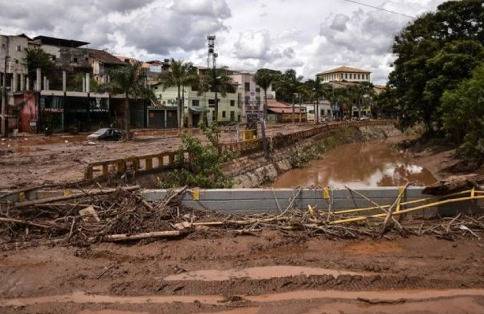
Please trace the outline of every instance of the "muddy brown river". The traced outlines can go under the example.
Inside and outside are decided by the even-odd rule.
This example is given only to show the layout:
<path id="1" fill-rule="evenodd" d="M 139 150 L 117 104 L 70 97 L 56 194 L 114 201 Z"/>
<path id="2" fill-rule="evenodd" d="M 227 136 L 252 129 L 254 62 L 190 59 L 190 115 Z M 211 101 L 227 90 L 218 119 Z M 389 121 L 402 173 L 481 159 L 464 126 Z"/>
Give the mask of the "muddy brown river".
<path id="1" fill-rule="evenodd" d="M 390 143 L 383 141 L 373 141 L 371 142 L 346 144 L 338 147 L 323 155 L 321 159 L 312 161 L 305 167 L 291 170 L 280 176 L 276 180 L 271 186 L 277 188 L 321 186 L 344 187 L 345 185 L 354 188 L 386 186 L 398 186 L 410 182 L 417 186 L 424 186 L 437 181 L 430 171 L 408 159 L 394 148 Z"/>

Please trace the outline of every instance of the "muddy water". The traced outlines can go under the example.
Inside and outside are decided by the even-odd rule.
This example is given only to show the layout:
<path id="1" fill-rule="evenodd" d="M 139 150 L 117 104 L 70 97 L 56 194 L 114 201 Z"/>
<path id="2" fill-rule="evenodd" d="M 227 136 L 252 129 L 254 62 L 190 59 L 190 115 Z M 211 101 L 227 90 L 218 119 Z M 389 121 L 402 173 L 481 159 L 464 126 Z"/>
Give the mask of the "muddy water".
<path id="1" fill-rule="evenodd" d="M 413 162 L 394 149 L 390 143 L 383 141 L 372 141 L 374 142 L 344 144 L 330 151 L 319 160 L 312 161 L 304 168 L 290 170 L 277 178 L 271 186 L 279 188 L 321 186 L 343 187 L 346 185 L 354 188 L 403 185 L 408 181 L 420 187 L 437 181 L 430 171 Z"/>
<path id="2" fill-rule="evenodd" d="M 281 302 L 286 301 L 326 299 L 355 300 L 363 298 L 368 299 L 377 299 L 380 301 L 394 301 L 404 299 L 408 301 L 427 300 L 444 298 L 467 297 L 484 297 L 484 289 L 450 289 L 448 290 L 402 290 L 380 291 L 352 291 L 330 290 L 300 290 L 288 292 L 251 296 L 243 296 L 244 300 L 260 303 Z M 0 299 L 0 311 L 2 306 L 23 306 L 48 303 L 109 304 L 141 304 L 150 303 L 154 304 L 179 303 L 189 303 L 198 302 L 205 304 L 218 305 L 224 301 L 224 297 L 215 295 L 193 295 L 177 296 L 179 295 L 167 296 L 154 295 L 146 296 L 114 296 L 90 294 L 83 292 L 75 292 L 70 294 L 54 296 L 47 296 L 26 298 L 4 299 Z"/>
<path id="3" fill-rule="evenodd" d="M 322 276 L 326 275 L 335 277 L 336 278 L 342 275 L 359 276 L 371 275 L 371 273 L 361 272 L 353 272 L 349 271 L 320 268 L 297 266 L 277 265 L 279 266 L 269 266 L 255 267 L 240 269 L 216 270 L 201 270 L 172 275 L 165 277 L 164 280 L 169 281 L 184 281 L 188 280 L 209 281 L 225 281 L 235 279 L 247 278 L 254 280 L 262 280 L 274 278 L 278 278 L 296 276 Z"/>

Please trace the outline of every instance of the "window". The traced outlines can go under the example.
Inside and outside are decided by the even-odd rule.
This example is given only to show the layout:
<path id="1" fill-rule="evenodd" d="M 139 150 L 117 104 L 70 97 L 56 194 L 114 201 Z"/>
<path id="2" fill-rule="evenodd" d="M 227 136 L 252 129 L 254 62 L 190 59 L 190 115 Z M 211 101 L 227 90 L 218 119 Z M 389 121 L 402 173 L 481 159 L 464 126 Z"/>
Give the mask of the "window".
<path id="1" fill-rule="evenodd" d="M 345 80 L 346 79 L 348 79 L 348 74 L 346 72 L 344 75 Z"/>
<path id="2" fill-rule="evenodd" d="M 257 96 L 256 99 L 256 105 L 259 107 L 261 103 L 261 99 L 260 96 Z"/>
<path id="3" fill-rule="evenodd" d="M 77 57 L 73 57 L 72 61 L 73 63 L 77 63 L 78 62 L 78 58 Z"/>
<path id="4" fill-rule="evenodd" d="M 247 82 L 245 84 L 245 91 L 248 92 L 250 91 L 250 84 L 251 83 Z"/>
<path id="5" fill-rule="evenodd" d="M 235 120 L 235 112 L 234 111 L 230 111 L 230 121 L 234 122 Z"/>
<path id="6" fill-rule="evenodd" d="M 22 51 L 22 46 L 21 45 L 17 45 L 16 48 L 17 51 L 20 52 Z"/>
<path id="7" fill-rule="evenodd" d="M 192 102 L 192 106 L 199 106 L 199 100 L 197 99 L 193 99 Z"/>
<path id="8" fill-rule="evenodd" d="M 260 88 L 258 86 L 256 89 L 257 94 L 258 93 L 260 93 Z"/>
<path id="9" fill-rule="evenodd" d="M 54 55 L 52 55 L 51 58 L 52 61 L 55 61 L 56 60 L 56 56 Z"/>
<path id="10" fill-rule="evenodd" d="M 233 107 L 235 106 L 235 100 L 230 100 L 230 106 Z"/>
<path id="11" fill-rule="evenodd" d="M 226 111 L 222 111 L 222 118 L 226 118 Z"/>
<path id="12" fill-rule="evenodd" d="M 209 107 L 214 108 L 215 106 L 215 100 L 213 99 L 209 99 L 208 101 Z"/>
<path id="13" fill-rule="evenodd" d="M 250 104 L 250 96 L 245 96 L 245 104 L 248 105 Z"/>
<path id="14" fill-rule="evenodd" d="M 331 116 L 331 110 L 328 109 L 327 111 L 327 115 L 330 116 Z"/>
<path id="15" fill-rule="evenodd" d="M 239 123 L 241 121 L 241 117 L 239 113 L 237 120 Z"/>

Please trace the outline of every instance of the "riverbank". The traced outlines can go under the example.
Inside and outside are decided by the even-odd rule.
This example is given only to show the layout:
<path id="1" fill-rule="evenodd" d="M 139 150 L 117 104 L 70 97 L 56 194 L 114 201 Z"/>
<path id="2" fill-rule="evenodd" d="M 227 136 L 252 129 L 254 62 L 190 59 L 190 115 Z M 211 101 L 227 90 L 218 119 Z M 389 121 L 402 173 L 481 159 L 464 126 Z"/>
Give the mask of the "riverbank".
<path id="1" fill-rule="evenodd" d="M 478 165 L 473 163 L 469 163 L 457 157 L 455 147 L 442 141 L 423 140 L 416 138 L 412 139 L 407 139 L 399 141 L 397 147 L 408 157 L 429 170 L 438 180 L 442 180 L 448 177 L 453 176 L 472 174 L 477 174 L 484 175 L 484 165 Z"/>

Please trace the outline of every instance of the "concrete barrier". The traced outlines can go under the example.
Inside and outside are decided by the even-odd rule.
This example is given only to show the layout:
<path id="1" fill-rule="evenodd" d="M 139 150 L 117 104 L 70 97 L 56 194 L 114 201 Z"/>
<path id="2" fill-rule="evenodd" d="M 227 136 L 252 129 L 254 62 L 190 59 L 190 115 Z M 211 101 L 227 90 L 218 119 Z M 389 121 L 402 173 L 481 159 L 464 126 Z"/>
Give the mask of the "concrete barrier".
<path id="1" fill-rule="evenodd" d="M 278 213 L 287 208 L 293 200 L 293 208 L 307 209 L 309 204 L 321 210 L 329 210 L 338 211 L 357 208 L 375 207 L 374 205 L 358 194 L 362 194 L 381 206 L 393 204 L 401 189 L 400 187 L 379 187 L 377 188 L 363 188 L 352 191 L 345 189 L 335 189 L 331 190 L 319 189 L 274 189 L 268 188 L 246 189 L 195 189 L 187 190 L 181 197 L 181 205 L 185 207 L 200 210 L 213 210 L 228 213 Z M 453 215 L 457 212 L 482 213 L 484 208 L 484 198 L 462 202 L 441 205 L 416 212 L 417 216 L 432 217 L 438 215 Z M 5 200 L 16 202 L 70 195 L 83 192 L 73 189 L 65 190 L 51 190 L 47 191 L 39 190 L 9 195 Z M 422 194 L 423 187 L 408 187 L 401 203 L 424 199 L 428 202 L 436 202 L 440 198 Z M 147 189 L 140 192 L 143 198 L 150 202 L 159 202 L 164 200 L 171 191 L 162 189 Z M 408 205 L 402 208 L 418 206 L 426 202 Z M 381 213 L 381 209 L 374 209 L 373 213 Z M 8 192 L 6 191 L 0 192 L 0 196 Z"/>
<path id="2" fill-rule="evenodd" d="M 363 194 L 379 205 L 390 205 L 395 201 L 400 191 L 401 187 L 379 187 L 375 188 L 354 189 L 354 192 L 344 189 L 327 190 L 323 189 L 301 189 L 299 193 L 297 189 L 227 189 L 193 190 L 183 195 L 181 201 L 183 206 L 194 209 L 206 209 L 232 213 L 276 213 L 287 208 L 294 198 L 293 208 L 307 209 L 309 204 L 323 210 L 332 210 L 336 211 L 348 209 L 374 207 L 374 205 L 357 193 Z M 442 205 L 419 212 L 425 216 L 433 216 L 438 212 L 444 214 L 452 214 L 458 209 L 464 211 L 471 211 L 482 210 L 484 206 L 484 200 L 474 200 L 462 203 Z M 439 199 L 436 197 L 422 194 L 423 187 L 408 187 L 401 202 L 427 199 L 431 202 Z M 168 190 L 143 190 L 143 197 L 148 201 L 159 201 L 166 197 Z M 375 212 L 382 213 L 377 208 Z"/>

